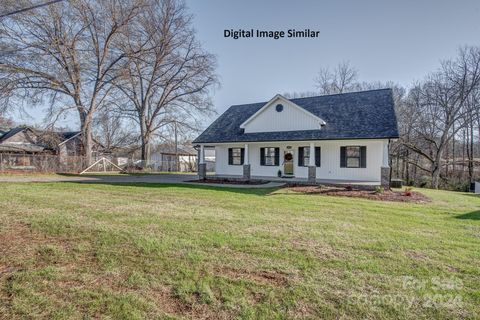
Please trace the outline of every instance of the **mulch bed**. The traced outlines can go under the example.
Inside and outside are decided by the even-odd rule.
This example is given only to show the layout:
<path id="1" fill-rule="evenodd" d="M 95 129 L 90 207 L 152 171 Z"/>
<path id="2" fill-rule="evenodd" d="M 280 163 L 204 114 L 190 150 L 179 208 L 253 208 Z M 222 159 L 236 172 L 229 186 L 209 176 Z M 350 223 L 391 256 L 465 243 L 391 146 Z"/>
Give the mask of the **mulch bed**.
<path id="1" fill-rule="evenodd" d="M 421 193 L 414 191 L 409 191 L 410 195 L 406 195 L 405 191 L 396 191 L 386 190 L 383 192 L 379 192 L 367 190 L 360 190 L 356 189 L 332 187 L 318 186 L 294 186 L 286 188 L 294 192 L 309 194 L 318 194 L 336 196 L 350 197 L 384 201 L 404 202 L 423 203 L 430 202 L 430 199 Z"/>
<path id="2" fill-rule="evenodd" d="M 190 182 L 201 183 L 222 184 L 243 185 L 259 185 L 268 183 L 268 182 L 257 180 L 253 180 L 245 181 L 234 179 L 212 179 L 208 178 L 210 179 L 200 180 L 191 180 L 186 182 Z"/>

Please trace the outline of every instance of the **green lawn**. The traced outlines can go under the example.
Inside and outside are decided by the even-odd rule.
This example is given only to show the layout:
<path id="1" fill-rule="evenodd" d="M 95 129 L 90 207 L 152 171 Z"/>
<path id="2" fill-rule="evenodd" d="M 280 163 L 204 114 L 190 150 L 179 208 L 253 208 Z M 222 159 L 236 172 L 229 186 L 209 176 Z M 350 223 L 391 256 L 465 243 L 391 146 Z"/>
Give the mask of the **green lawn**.
<path id="1" fill-rule="evenodd" d="M 474 195 L 441 191 L 421 190 L 433 200 L 427 204 L 406 204 L 317 195 L 306 195 L 278 190 L 249 190 L 177 185 L 122 185 L 55 183 L 2 183 L 0 189 L 0 318 L 88 319 L 93 318 L 127 319 L 200 318 L 223 319 L 328 318 L 363 319 L 398 318 L 425 319 L 478 318 L 480 313 L 480 198 Z"/>

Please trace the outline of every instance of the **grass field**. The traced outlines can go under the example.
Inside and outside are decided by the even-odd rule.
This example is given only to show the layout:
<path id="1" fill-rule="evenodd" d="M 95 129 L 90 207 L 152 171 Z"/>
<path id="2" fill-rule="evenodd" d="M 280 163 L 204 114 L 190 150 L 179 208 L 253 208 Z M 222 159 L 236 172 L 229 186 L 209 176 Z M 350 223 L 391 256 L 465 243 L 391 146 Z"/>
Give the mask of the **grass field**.
<path id="1" fill-rule="evenodd" d="M 123 185 L 56 183 L 2 183 L 0 189 L 0 318 L 88 319 L 93 318 L 128 319 L 210 318 L 275 319 L 342 318 L 365 319 L 398 318 L 425 319 L 478 318 L 480 313 L 480 198 L 474 195 L 440 191 L 422 190 L 433 202 L 426 204 L 408 204 L 293 193 L 282 190 L 248 190 L 178 185 Z"/>

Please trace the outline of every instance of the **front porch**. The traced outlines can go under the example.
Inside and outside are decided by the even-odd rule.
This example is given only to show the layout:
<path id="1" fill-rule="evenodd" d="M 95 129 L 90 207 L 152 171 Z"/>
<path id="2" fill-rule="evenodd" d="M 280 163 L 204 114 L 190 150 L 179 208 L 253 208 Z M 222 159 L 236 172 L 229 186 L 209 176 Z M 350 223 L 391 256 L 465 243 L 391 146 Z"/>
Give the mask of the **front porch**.
<path id="1" fill-rule="evenodd" d="M 279 182 L 291 184 L 306 184 L 311 185 L 318 184 L 338 186 L 366 186 L 371 187 L 383 185 L 385 189 L 389 187 L 388 146 L 388 140 L 369 141 L 319 141 L 297 142 L 270 142 L 219 144 L 212 146 L 199 145 L 199 179 L 226 179 L 247 181 L 252 180 Z M 207 174 L 204 152 L 206 148 L 215 148 L 215 174 Z M 346 155 L 342 156 L 342 150 L 353 145 L 358 152 L 356 166 L 349 167 L 346 159 Z"/>

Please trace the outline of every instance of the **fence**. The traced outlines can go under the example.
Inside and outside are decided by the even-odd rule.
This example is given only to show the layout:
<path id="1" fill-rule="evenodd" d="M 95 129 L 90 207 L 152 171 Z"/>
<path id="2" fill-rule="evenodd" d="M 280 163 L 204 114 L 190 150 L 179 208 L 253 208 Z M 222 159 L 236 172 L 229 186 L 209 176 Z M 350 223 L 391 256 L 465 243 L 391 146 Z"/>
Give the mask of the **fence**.
<path id="1" fill-rule="evenodd" d="M 82 156 L 62 156 L 47 154 L 28 154 L 0 153 L 0 173 L 79 173 L 88 167 L 86 158 Z M 197 168 L 196 159 L 189 161 L 180 158 L 178 163 L 173 159 L 147 162 L 123 157 L 105 157 L 118 166 L 128 172 L 173 172 L 177 171 L 188 172 L 196 172 Z M 97 167 L 92 168 L 91 172 L 98 171 L 100 172 L 104 170 L 103 164 L 100 163 Z M 95 156 L 93 162 L 99 159 L 103 156 Z M 108 166 L 107 170 L 118 170 Z"/>
<path id="2" fill-rule="evenodd" d="M 87 162 L 84 157 L 78 156 L 68 156 L 60 157 L 56 155 L 42 154 L 10 154 L 0 153 L 0 172 L 9 172 L 16 173 L 14 172 L 30 173 L 28 172 L 37 173 L 78 173 L 85 167 Z"/>

